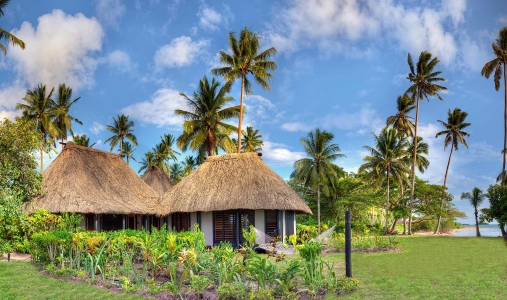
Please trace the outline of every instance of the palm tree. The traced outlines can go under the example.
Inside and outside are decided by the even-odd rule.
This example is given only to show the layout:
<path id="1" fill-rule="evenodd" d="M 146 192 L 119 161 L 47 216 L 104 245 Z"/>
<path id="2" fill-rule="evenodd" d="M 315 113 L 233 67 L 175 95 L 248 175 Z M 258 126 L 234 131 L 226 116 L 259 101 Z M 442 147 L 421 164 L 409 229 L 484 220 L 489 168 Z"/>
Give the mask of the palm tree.
<path id="1" fill-rule="evenodd" d="M 141 167 L 138 172 L 139 173 L 143 171 L 143 170 L 148 171 L 151 167 L 158 166 L 158 163 L 160 163 L 156 160 L 155 155 L 152 151 L 148 151 L 150 152 L 145 153 L 145 159 L 144 157 L 141 161 Z"/>
<path id="2" fill-rule="evenodd" d="M 134 146 L 130 143 L 129 142 L 125 142 L 123 145 L 123 147 L 121 157 L 127 158 L 126 159 L 127 164 L 129 165 L 129 159 L 133 159 L 134 161 L 138 161 L 133 157 L 133 153 L 135 150 Z"/>
<path id="3" fill-rule="evenodd" d="M 9 44 L 13 46 L 18 46 L 22 49 L 24 50 L 25 48 L 25 43 L 14 35 L 7 31 L 2 28 L 0 28 L 0 40 L 6 41 L 8 45 Z M 0 0 L 0 17 L 4 17 L 4 10 L 8 4 L 9 4 L 10 0 Z M 1 43 L 0 42 L 0 47 L 4 54 L 5 56 L 7 53 L 7 48 Z"/>
<path id="4" fill-rule="evenodd" d="M 206 76 L 200 80 L 198 89 L 193 94 L 193 100 L 181 92 L 180 95 L 186 99 L 189 111 L 176 110 L 174 114 L 183 116 L 185 120 L 183 124 L 183 134 L 177 140 L 178 147 L 185 151 L 190 147 L 193 151 L 198 151 L 201 160 L 203 155 L 214 156 L 218 147 L 227 152 L 233 148 L 233 144 L 229 136 L 233 132 L 238 128 L 223 121 L 238 117 L 240 109 L 239 106 L 223 107 L 234 99 L 226 95 L 230 87 L 229 83 L 220 88 L 220 83 L 213 78 L 211 85 Z"/>
<path id="5" fill-rule="evenodd" d="M 160 145 L 164 150 L 165 148 L 165 159 L 167 162 L 167 171 L 170 172 L 170 161 L 172 158 L 175 162 L 177 160 L 176 155 L 177 155 L 181 154 L 178 152 L 173 150 L 173 145 L 176 141 L 174 137 L 170 134 L 163 134 L 165 135 L 161 137 L 161 141 Z"/>
<path id="6" fill-rule="evenodd" d="M 154 157 L 155 165 L 162 169 L 163 171 L 169 175 L 170 175 L 170 171 L 168 167 L 169 164 L 165 164 L 166 159 L 168 162 L 169 158 L 168 153 L 166 147 L 161 143 L 155 146 L 151 151 L 154 155 Z"/>
<path id="7" fill-rule="evenodd" d="M 16 105 L 16 109 L 22 111 L 23 117 L 29 120 L 33 120 L 36 122 L 37 130 L 41 133 L 42 137 L 40 144 L 40 172 L 43 173 L 43 150 L 47 147 L 49 139 L 55 139 L 53 138 L 61 135 L 58 129 L 52 121 L 55 116 L 55 103 L 52 97 L 54 90 L 53 88 L 47 95 L 45 85 L 39 84 L 38 87 L 32 90 L 27 90 L 26 95 L 23 99 L 27 104 L 19 103 Z"/>
<path id="8" fill-rule="evenodd" d="M 411 235 L 411 229 L 415 181 L 415 170 L 417 155 L 417 134 L 418 126 L 419 104 L 424 98 L 428 99 L 429 96 L 436 96 L 443 101 L 443 99 L 438 92 L 447 90 L 448 89 L 435 83 L 446 79 L 437 76 L 441 75 L 441 71 L 433 71 L 439 61 L 437 57 L 432 58 L 432 54 L 424 50 L 420 55 L 415 68 L 410 54 L 409 52 L 407 61 L 410 69 L 407 79 L 413 84 L 406 90 L 405 94 L 411 94 L 415 102 L 416 100 L 416 111 L 414 133 L 413 137 L 414 141 L 412 169 L 411 195 L 409 205 L 410 214 L 409 215 L 409 227 L 408 234 Z"/>
<path id="9" fill-rule="evenodd" d="M 262 150 L 263 141 L 262 140 L 261 141 L 262 135 L 259 134 L 259 130 L 253 130 L 255 129 L 251 126 L 247 126 L 247 132 L 243 131 L 243 135 L 242 144 L 243 152 L 258 152 Z"/>
<path id="10" fill-rule="evenodd" d="M 173 182 L 175 184 L 179 182 L 183 179 L 184 176 L 182 167 L 180 163 L 177 162 L 171 165 L 171 175 L 170 177 Z"/>
<path id="11" fill-rule="evenodd" d="M 321 192 L 329 193 L 328 186 L 334 187 L 335 178 L 344 176 L 345 172 L 333 162 L 338 158 L 345 156 L 339 152 L 341 151 L 338 144 L 331 144 L 334 137 L 331 133 L 317 129 L 308 133 L 306 138 L 302 138 L 300 141 L 304 148 L 306 153 L 310 157 L 297 160 L 294 164 L 295 170 L 292 172 L 291 177 L 303 183 L 305 188 L 317 188 L 318 231 L 320 235 L 320 221 L 320 200 Z"/>
<path id="12" fill-rule="evenodd" d="M 137 140 L 133 132 L 134 122 L 129 120 L 129 116 L 122 115 L 118 115 L 117 119 L 113 117 L 114 125 L 115 126 L 107 125 L 106 129 L 112 132 L 114 135 L 105 140 L 105 143 L 110 142 L 111 146 L 111 150 L 119 143 L 120 147 L 119 148 L 119 152 L 121 156 L 124 139 L 126 138 L 131 141 L 133 145 L 137 146 Z"/>
<path id="13" fill-rule="evenodd" d="M 418 170 L 420 173 L 424 173 L 428 168 L 430 163 L 429 161 L 425 156 L 429 155 L 429 148 L 427 143 L 423 141 L 422 137 L 418 136 L 417 139 L 417 148 L 415 152 L 416 154 L 415 159 L 416 157 L 416 166 Z M 413 157 L 414 149 L 414 140 L 410 140 L 408 145 L 408 149 L 407 149 L 409 153 L 407 158 L 408 158 L 407 164 L 410 165 L 413 160 L 414 156 Z"/>
<path id="14" fill-rule="evenodd" d="M 94 143 L 90 145 L 90 139 L 85 135 L 87 134 L 84 134 L 80 135 L 75 135 L 73 141 L 69 142 L 74 144 L 86 147 L 92 147 L 97 143 Z"/>
<path id="15" fill-rule="evenodd" d="M 72 89 L 64 84 L 60 84 L 58 88 L 58 94 L 56 103 L 55 108 L 56 114 L 53 122 L 60 132 L 59 138 L 61 139 L 62 149 L 64 145 L 64 139 L 66 139 L 69 131 L 73 137 L 72 122 L 73 121 L 81 125 L 83 124 L 80 120 L 69 114 L 70 109 L 72 105 L 78 101 L 81 97 L 71 100 L 72 96 Z"/>
<path id="16" fill-rule="evenodd" d="M 487 196 L 486 194 L 483 194 L 482 190 L 476 187 L 474 187 L 471 194 L 470 192 L 462 193 L 461 197 L 462 201 L 464 199 L 468 199 L 473 207 L 474 207 L 474 211 L 476 226 L 476 236 L 479 237 L 481 236 L 479 229 L 478 214 L 478 208 L 482 203 Z"/>
<path id="17" fill-rule="evenodd" d="M 494 71 L 494 78 L 495 88 L 497 92 L 500 88 L 500 81 L 502 77 L 502 71 L 503 69 L 504 89 L 504 138 L 503 149 L 507 149 L 507 69 L 507 27 L 505 27 L 500 30 L 496 39 L 496 43 L 493 43 L 492 46 L 495 57 L 494 59 L 485 64 L 480 74 L 488 79 Z M 506 168 L 506 157 L 504 153 L 503 160 L 502 171 L 500 175 L 502 176 L 502 183 L 504 180 Z"/>
<path id="18" fill-rule="evenodd" d="M 234 83 L 237 79 L 241 78 L 241 84 L 240 107 L 238 131 L 238 141 L 241 141 L 242 127 L 243 106 L 244 94 L 248 95 L 252 93 L 251 84 L 247 76 L 251 74 L 256 82 L 265 90 L 270 90 L 269 82 L 273 77 L 270 71 L 276 71 L 276 62 L 268 60 L 278 52 L 273 46 L 259 53 L 260 44 L 258 34 L 251 32 L 245 27 L 240 33 L 239 40 L 235 37 L 235 32 L 230 32 L 228 38 L 232 56 L 224 51 L 219 51 L 220 62 L 224 67 L 214 69 L 211 71 L 213 75 L 221 76 L 230 84 Z M 241 153 L 241 145 L 239 142 L 237 152 Z"/>
<path id="19" fill-rule="evenodd" d="M 442 135 L 445 135 L 444 144 L 444 151 L 450 144 L 451 148 L 450 153 L 446 170 L 443 187 L 445 187 L 452 155 L 454 148 L 457 152 L 459 143 L 468 148 L 465 138 L 471 136 L 467 133 L 462 130 L 471 125 L 470 123 L 465 123 L 465 120 L 468 114 L 460 109 L 456 107 L 452 112 L 448 109 L 448 118 L 447 123 L 440 120 L 438 120 L 445 128 L 445 130 L 437 133 L 435 137 L 436 138 Z M 440 213 L 439 216 L 434 234 L 438 233 L 440 227 L 441 217 Z M 441 210 L 443 206 L 444 201 L 442 198 L 440 208 Z"/>
<path id="20" fill-rule="evenodd" d="M 183 166 L 183 175 L 186 176 L 187 176 L 196 168 L 197 164 L 197 160 L 192 156 L 187 156 L 184 161 Z"/>
<path id="21" fill-rule="evenodd" d="M 398 111 L 396 115 L 388 117 L 386 121 L 386 127 L 392 126 L 395 129 L 400 133 L 405 135 L 407 137 L 412 137 L 414 129 L 413 118 L 409 116 L 409 113 L 415 108 L 414 101 L 411 97 L 407 95 L 398 96 L 397 101 L 397 109 Z"/>
<path id="22" fill-rule="evenodd" d="M 375 148 L 368 146 L 363 146 L 372 154 L 364 158 L 365 163 L 359 167 L 358 173 L 365 173 L 365 179 L 373 181 L 380 187 L 385 182 L 387 183 L 385 208 L 386 212 L 385 234 L 388 234 L 389 207 L 389 199 L 390 181 L 391 179 L 401 183 L 408 180 L 406 174 L 410 172 L 406 162 L 406 158 L 409 154 L 407 150 L 408 143 L 405 137 L 399 135 L 396 130 L 389 128 L 381 131 L 379 135 L 373 134 L 375 139 Z"/>

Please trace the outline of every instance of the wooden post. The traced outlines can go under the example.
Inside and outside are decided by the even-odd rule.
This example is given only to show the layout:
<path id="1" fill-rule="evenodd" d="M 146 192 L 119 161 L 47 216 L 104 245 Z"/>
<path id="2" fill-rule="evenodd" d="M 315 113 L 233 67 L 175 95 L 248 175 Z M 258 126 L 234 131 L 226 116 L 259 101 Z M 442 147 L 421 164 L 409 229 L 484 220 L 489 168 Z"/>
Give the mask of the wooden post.
<path id="1" fill-rule="evenodd" d="M 351 278 L 352 276 L 351 254 L 352 247 L 351 244 L 351 216 L 350 211 L 346 211 L 345 230 L 345 249 L 346 271 L 346 277 Z"/>
<path id="2" fill-rule="evenodd" d="M 122 215 L 122 225 L 124 231 L 126 228 L 126 215 Z"/>
<path id="3" fill-rule="evenodd" d="M 95 231 L 99 231 L 98 224 L 98 215 L 96 214 L 94 214 L 94 229 Z"/>

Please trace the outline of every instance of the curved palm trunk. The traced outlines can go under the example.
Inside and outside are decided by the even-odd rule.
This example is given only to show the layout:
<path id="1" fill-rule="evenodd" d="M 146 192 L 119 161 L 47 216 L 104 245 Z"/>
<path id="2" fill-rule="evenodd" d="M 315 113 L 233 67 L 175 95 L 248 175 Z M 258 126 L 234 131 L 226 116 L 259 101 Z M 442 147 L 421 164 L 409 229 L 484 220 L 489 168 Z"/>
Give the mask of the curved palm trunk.
<path id="1" fill-rule="evenodd" d="M 387 235 L 388 233 L 388 225 L 389 215 L 388 211 L 389 207 L 389 191 L 390 187 L 389 176 L 389 169 L 387 172 L 387 187 L 386 200 L 386 204 L 385 208 L 386 212 L 386 219 L 384 235 Z"/>
<path id="2" fill-rule="evenodd" d="M 65 149 L 64 148 L 64 140 L 62 136 L 61 141 L 61 150 Z"/>
<path id="3" fill-rule="evenodd" d="M 505 153 L 505 149 L 507 148 L 507 77 L 506 79 L 507 74 L 507 70 L 506 69 L 507 65 L 504 61 L 504 89 L 505 93 L 504 106 L 504 142 L 503 146 L 504 152 L 503 156 L 502 177 L 502 183 L 506 181 L 504 179 L 505 176 L 506 162 L 506 157 L 507 153 Z"/>
<path id="4" fill-rule="evenodd" d="M 320 236 L 321 230 L 321 224 L 320 220 L 321 222 L 320 213 L 320 185 L 318 185 L 317 191 L 318 201 L 317 205 L 318 211 L 318 233 Z"/>
<path id="5" fill-rule="evenodd" d="M 481 237 L 480 231 L 479 229 L 478 214 L 477 207 L 475 207 L 475 213 L 474 211 L 476 226 L 476 235 L 477 237 Z"/>
<path id="6" fill-rule="evenodd" d="M 120 156 L 124 155 L 123 154 L 122 149 L 123 139 L 120 139 Z"/>
<path id="7" fill-rule="evenodd" d="M 239 116 L 238 135 L 238 153 L 242 152 L 241 151 L 241 142 L 242 124 L 243 109 L 244 93 L 244 85 L 245 75 L 242 75 L 241 93 L 240 100 L 240 112 Z"/>
<path id="8" fill-rule="evenodd" d="M 454 145 L 453 147 L 453 142 L 451 139 L 451 149 L 449 157 L 445 175 L 444 179 L 444 183 L 443 186 L 446 187 L 446 182 L 448 174 L 448 172 L 452 156 Z M 439 215 L 436 228 L 433 234 L 437 234 L 438 233 L 440 229 L 441 219 L 441 211 L 443 207 L 444 201 L 444 199 L 441 199 L 441 201 Z"/>
<path id="9" fill-rule="evenodd" d="M 40 152 L 40 173 L 42 176 L 43 170 L 43 145 L 41 141 Z"/>
<path id="10" fill-rule="evenodd" d="M 411 193 L 411 195 L 409 205 L 409 218 L 408 231 L 408 235 L 412 235 L 411 227 L 412 221 L 413 203 L 414 199 L 415 179 L 415 174 L 416 156 L 417 142 L 418 120 L 419 107 L 420 99 L 420 92 L 418 87 L 418 93 L 417 97 L 416 110 L 415 124 L 414 135 L 414 140 L 413 145 L 414 143 L 412 169 L 411 167 L 412 172 Z"/>

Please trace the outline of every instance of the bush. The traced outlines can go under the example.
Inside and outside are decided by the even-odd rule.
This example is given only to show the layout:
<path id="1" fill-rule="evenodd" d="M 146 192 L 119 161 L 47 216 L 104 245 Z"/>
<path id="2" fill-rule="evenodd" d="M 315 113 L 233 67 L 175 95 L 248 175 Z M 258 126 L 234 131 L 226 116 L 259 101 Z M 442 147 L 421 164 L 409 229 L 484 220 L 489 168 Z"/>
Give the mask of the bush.
<path id="1" fill-rule="evenodd" d="M 311 261 L 316 259 L 316 258 L 320 256 L 322 249 L 322 247 L 320 243 L 311 241 L 305 244 L 304 245 L 304 246 L 299 249 L 300 253 L 300 256 L 307 261 Z"/>
<path id="2" fill-rule="evenodd" d="M 338 292 L 341 293 L 345 293 L 343 294 L 349 293 L 357 289 L 359 282 L 356 278 L 349 278 L 345 276 L 342 276 L 339 281 L 338 288 Z"/>
<path id="3" fill-rule="evenodd" d="M 250 298 L 247 289 L 243 284 L 235 282 L 236 283 L 227 283 L 220 285 L 220 286 L 217 291 L 219 300 L 233 300 L 238 299 L 242 300 Z"/>
<path id="4" fill-rule="evenodd" d="M 261 289 L 254 292 L 251 292 L 248 299 L 251 300 L 274 300 L 274 298 L 271 292 L 271 290 L 267 289 Z"/>

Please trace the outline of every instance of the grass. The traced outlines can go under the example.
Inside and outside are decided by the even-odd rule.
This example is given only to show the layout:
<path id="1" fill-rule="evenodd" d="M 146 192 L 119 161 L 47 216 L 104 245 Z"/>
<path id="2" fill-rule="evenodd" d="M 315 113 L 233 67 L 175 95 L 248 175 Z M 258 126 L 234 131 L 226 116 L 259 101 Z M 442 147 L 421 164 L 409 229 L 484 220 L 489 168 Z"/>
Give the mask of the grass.
<path id="1" fill-rule="evenodd" d="M 403 237 L 397 238 L 403 251 L 390 253 L 352 253 L 353 276 L 360 280 L 359 290 L 340 299 L 492 299 L 507 299 L 507 248 L 501 238 L 430 237 Z M 344 254 L 325 255 L 325 259 L 339 263 L 340 269 L 344 268 Z M 334 299 L 331 294 L 326 299 Z"/>
<path id="2" fill-rule="evenodd" d="M 84 283 L 70 283 L 63 279 L 57 279 L 41 274 L 38 267 L 28 262 L 13 261 L 9 263 L 4 261 L 0 263 L 0 299 L 140 299 L 141 297 L 136 295 L 121 293 L 116 294 L 107 290 L 98 288 Z"/>
<path id="3" fill-rule="evenodd" d="M 507 299 L 507 248 L 501 238 L 433 237 L 420 237 L 396 237 L 403 252 L 381 253 L 353 253 L 353 275 L 360 280 L 359 289 L 353 293 L 339 299 Z M 112 292 L 82 283 L 70 283 L 63 279 L 55 279 L 42 274 L 36 266 L 26 262 L 0 262 L 0 299 L 140 299 L 139 295 Z M 329 254 L 324 256 L 325 260 L 333 262 L 344 273 L 344 254 Z M 327 299 L 335 299 L 335 295 L 328 295 Z"/>

